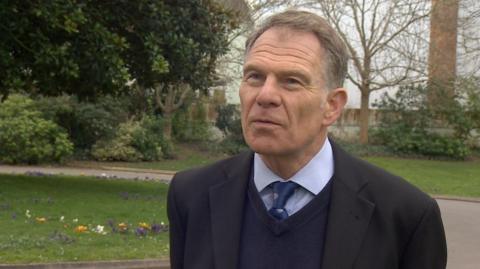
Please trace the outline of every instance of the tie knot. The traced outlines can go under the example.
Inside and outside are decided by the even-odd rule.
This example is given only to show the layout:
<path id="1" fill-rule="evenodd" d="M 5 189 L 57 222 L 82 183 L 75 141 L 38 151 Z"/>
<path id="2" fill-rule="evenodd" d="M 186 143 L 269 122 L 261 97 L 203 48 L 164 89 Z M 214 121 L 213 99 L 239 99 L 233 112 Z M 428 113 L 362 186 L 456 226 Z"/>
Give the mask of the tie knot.
<path id="1" fill-rule="evenodd" d="M 291 196 L 294 192 L 294 190 L 298 187 L 297 183 L 291 181 L 283 182 L 277 181 L 272 184 L 274 197 L 273 202 L 273 207 L 276 208 L 284 208 L 285 205 L 287 201 Z"/>

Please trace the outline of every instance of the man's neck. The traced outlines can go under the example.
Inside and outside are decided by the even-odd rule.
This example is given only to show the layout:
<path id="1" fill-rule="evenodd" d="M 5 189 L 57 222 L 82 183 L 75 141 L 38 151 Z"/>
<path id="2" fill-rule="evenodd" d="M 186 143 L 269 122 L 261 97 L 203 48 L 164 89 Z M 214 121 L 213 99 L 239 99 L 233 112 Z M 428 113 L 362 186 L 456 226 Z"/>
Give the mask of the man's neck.
<path id="1" fill-rule="evenodd" d="M 289 179 L 294 175 L 301 169 L 320 151 L 324 144 L 326 140 L 326 135 L 321 141 L 321 143 L 317 143 L 313 145 L 305 150 L 300 152 L 297 154 L 283 155 L 279 156 L 275 155 L 269 155 L 259 154 L 261 158 L 267 167 L 273 172 L 277 175 L 284 179 Z"/>

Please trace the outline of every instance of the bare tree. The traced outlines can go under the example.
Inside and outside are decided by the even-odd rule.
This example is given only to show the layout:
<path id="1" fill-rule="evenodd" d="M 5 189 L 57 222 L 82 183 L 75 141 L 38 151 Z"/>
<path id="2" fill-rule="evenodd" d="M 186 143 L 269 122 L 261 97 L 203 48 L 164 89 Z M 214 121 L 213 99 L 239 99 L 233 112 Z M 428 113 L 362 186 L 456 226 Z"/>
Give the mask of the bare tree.
<path id="1" fill-rule="evenodd" d="M 424 32 L 429 29 L 426 25 L 429 12 L 429 1 L 420 0 L 317 0 L 306 5 L 317 10 L 334 26 L 345 43 L 351 55 L 353 68 L 348 75 L 348 79 L 357 86 L 361 93 L 360 122 L 360 143 L 368 143 L 369 109 L 370 94 L 378 90 L 397 86 L 421 79 L 425 74 L 425 65 L 426 45 Z"/>

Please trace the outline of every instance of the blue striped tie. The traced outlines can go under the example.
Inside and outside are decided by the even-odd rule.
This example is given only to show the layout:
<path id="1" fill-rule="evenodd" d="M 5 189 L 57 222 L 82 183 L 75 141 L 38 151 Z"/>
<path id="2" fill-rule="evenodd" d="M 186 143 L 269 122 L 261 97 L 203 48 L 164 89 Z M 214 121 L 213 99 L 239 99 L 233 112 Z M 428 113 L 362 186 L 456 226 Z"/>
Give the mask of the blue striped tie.
<path id="1" fill-rule="evenodd" d="M 289 181 L 283 182 L 278 181 L 273 183 L 272 182 L 274 200 L 273 198 L 273 206 L 269 210 L 269 214 L 278 220 L 283 220 L 287 218 L 288 214 L 285 208 L 284 208 L 287 201 L 291 196 L 294 192 L 298 185 L 294 182 Z"/>

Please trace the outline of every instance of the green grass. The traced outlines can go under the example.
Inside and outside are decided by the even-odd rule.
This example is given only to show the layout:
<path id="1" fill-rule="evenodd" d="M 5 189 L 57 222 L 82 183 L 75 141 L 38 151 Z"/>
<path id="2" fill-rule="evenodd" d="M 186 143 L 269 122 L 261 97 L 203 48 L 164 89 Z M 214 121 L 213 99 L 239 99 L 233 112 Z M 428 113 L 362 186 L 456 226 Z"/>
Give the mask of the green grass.
<path id="1" fill-rule="evenodd" d="M 0 175 L 0 263 L 21 263 L 123 259 L 166 258 L 168 254 L 168 232 L 155 233 L 148 232 L 146 236 L 138 236 L 134 232 L 141 221 L 149 224 L 167 222 L 165 205 L 167 185 L 153 182 L 140 182 L 121 180 L 107 180 L 83 177 L 65 177 L 55 176 L 43 177 Z M 111 227 L 118 229 L 118 223 L 126 223 L 130 229 L 126 232 L 113 232 Z M 107 234 L 101 235 L 90 230 L 98 225 L 104 226 Z M 79 225 L 88 226 L 89 232 L 78 233 L 73 230 Z M 46 218 L 44 223 L 39 222 L 36 218 Z M 28 209 L 30 217 L 25 213 Z M 109 226 L 108 221 L 115 224 Z"/>
<path id="2" fill-rule="evenodd" d="M 426 192 L 433 195 L 459 196 L 470 197 L 480 197 L 480 160 L 468 161 L 446 161 L 419 159 L 410 159 L 390 157 L 364 157 L 364 159 L 393 173 L 406 179 Z M 209 164 L 223 157 L 221 156 L 208 156 L 208 154 L 200 153 L 198 151 L 190 150 L 191 154 L 176 160 L 171 160 L 159 162 L 141 163 L 89 163 L 88 166 L 96 166 L 101 165 L 106 166 L 154 169 L 177 171 L 197 166 Z"/>
<path id="3" fill-rule="evenodd" d="M 427 193 L 435 195 L 459 196 L 466 197 L 480 197 L 480 160 L 470 161 L 443 161 L 415 159 L 407 159 L 388 157 L 367 157 L 366 160 L 393 173 L 403 177 Z"/>
<path id="4" fill-rule="evenodd" d="M 445 161 L 418 159 L 410 159 L 390 157 L 364 157 L 364 159 L 370 162 L 406 179 L 427 193 L 434 195 L 458 196 L 467 197 L 480 197 L 480 160 L 470 161 Z M 141 163 L 101 163 L 101 165 L 107 166 L 152 169 L 169 170 L 177 171 L 197 166 L 205 165 L 213 162 L 221 158 L 220 156 L 209 157 L 193 152 L 193 154 L 177 160 L 171 160 L 159 162 Z M 90 166 L 99 165 L 90 162 Z"/>
<path id="5" fill-rule="evenodd" d="M 181 144 L 176 145 L 176 158 L 153 162 L 88 162 L 90 161 L 74 162 L 68 164 L 72 166 L 97 167 L 121 167 L 141 169 L 168 170 L 171 171 L 178 171 L 200 166 L 206 165 L 226 157 L 226 154 L 213 153 L 208 149 L 204 149 L 209 145 Z"/>

